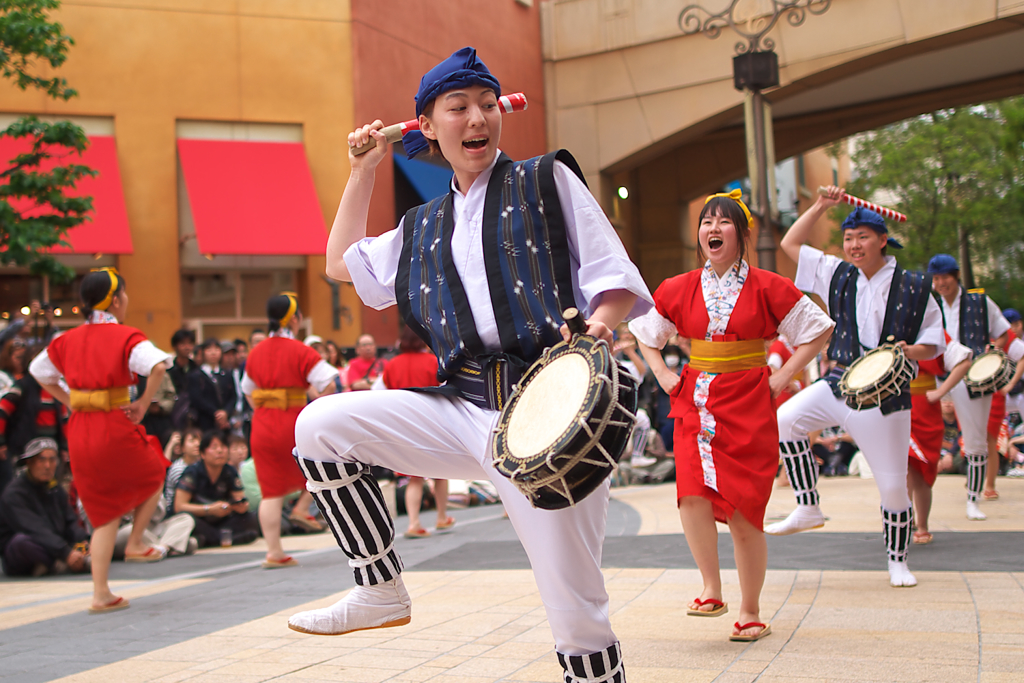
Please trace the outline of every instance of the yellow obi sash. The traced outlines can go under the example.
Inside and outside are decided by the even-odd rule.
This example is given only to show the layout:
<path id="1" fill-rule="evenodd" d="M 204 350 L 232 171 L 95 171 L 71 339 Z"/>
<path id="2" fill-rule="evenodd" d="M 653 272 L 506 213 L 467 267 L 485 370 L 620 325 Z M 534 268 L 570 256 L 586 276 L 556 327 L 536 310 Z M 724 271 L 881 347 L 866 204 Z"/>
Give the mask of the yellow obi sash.
<path id="1" fill-rule="evenodd" d="M 718 374 L 767 367 L 765 343 L 763 339 L 732 341 L 709 342 L 704 340 L 691 339 L 691 349 L 690 366 L 699 371 Z"/>
<path id="2" fill-rule="evenodd" d="M 918 376 L 910 381 L 910 391 L 911 395 L 923 395 L 932 390 L 937 389 L 937 380 L 936 376 L 923 371 L 919 371 Z"/>
<path id="3" fill-rule="evenodd" d="M 71 389 L 69 393 L 72 410 L 80 412 L 107 412 L 130 404 L 129 386 L 97 390 L 79 390 Z"/>
<path id="4" fill-rule="evenodd" d="M 271 408 L 285 410 L 289 408 L 305 406 L 307 402 L 306 390 L 299 388 L 280 388 L 276 389 L 255 389 L 251 395 L 253 403 L 256 408 Z"/>

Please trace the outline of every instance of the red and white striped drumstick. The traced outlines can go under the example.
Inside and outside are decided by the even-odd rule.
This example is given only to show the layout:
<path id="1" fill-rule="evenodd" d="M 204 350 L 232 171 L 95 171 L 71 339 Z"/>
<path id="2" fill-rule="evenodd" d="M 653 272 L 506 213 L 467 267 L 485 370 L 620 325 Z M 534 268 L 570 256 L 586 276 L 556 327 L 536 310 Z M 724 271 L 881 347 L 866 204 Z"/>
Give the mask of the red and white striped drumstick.
<path id="1" fill-rule="evenodd" d="M 420 129 L 418 118 L 400 123 L 391 125 L 381 129 L 388 143 L 394 143 L 400 140 L 405 133 Z M 513 93 L 499 97 L 498 104 L 503 113 L 509 113 L 523 111 L 528 108 L 528 103 L 524 93 Z M 351 148 L 353 155 L 361 155 L 376 146 L 375 140 L 371 137 L 366 145 Z"/>
<path id="2" fill-rule="evenodd" d="M 903 214 L 891 209 L 848 194 L 843 194 L 842 201 L 854 206 L 866 208 L 880 214 L 884 217 L 892 219 L 898 222 L 907 222 L 907 216 Z M 827 196 L 828 190 L 821 185 L 818 189 L 819 196 Z"/>

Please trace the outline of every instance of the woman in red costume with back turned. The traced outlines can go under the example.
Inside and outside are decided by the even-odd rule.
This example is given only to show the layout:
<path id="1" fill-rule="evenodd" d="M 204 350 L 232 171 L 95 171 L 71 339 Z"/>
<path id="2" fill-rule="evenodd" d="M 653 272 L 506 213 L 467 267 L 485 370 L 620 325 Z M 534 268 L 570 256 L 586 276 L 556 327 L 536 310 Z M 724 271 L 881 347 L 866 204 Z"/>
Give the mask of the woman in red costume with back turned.
<path id="1" fill-rule="evenodd" d="M 159 501 L 168 464 L 156 440 L 139 425 L 161 383 L 170 355 L 156 348 L 139 330 L 122 324 L 129 304 L 124 279 L 113 269 L 104 268 L 84 276 L 80 291 L 86 323 L 54 339 L 46 350 L 34 359 L 29 370 L 43 388 L 72 411 L 67 431 L 71 467 L 81 502 L 94 528 L 90 544 L 94 593 L 90 612 L 97 613 L 128 608 L 128 601 L 111 593 L 108 582 L 109 568 L 121 516 L 134 510 L 134 525 L 124 553 L 127 562 L 151 562 L 163 559 L 165 552 L 145 545 L 142 536 Z M 149 376 L 146 391 L 132 403 L 128 389 L 136 384 L 137 375 Z M 62 376 L 70 391 L 59 384 Z"/>
<path id="2" fill-rule="evenodd" d="M 249 351 L 241 387 L 255 409 L 252 419 L 251 450 L 262 495 L 259 510 L 260 525 L 268 548 L 263 568 L 276 568 L 296 565 L 297 561 L 284 553 L 281 541 L 281 519 L 284 497 L 296 491 L 303 491 L 290 517 L 294 522 L 308 531 L 323 530 L 307 516 L 313 498 L 305 489 L 305 479 L 292 455 L 295 444 L 295 425 L 298 415 L 305 406 L 311 386 L 314 397 L 329 393 L 339 371 L 322 360 L 317 351 L 294 338 L 303 319 L 295 293 L 287 292 L 268 299 L 269 337 Z"/>

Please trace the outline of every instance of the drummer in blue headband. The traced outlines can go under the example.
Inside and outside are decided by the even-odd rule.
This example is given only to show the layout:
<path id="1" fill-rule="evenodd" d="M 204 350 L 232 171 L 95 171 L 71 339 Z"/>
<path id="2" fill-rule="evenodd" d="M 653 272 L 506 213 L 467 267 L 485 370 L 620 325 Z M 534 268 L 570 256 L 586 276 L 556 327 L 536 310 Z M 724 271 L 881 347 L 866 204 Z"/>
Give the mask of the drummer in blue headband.
<path id="1" fill-rule="evenodd" d="M 898 587 L 917 585 L 907 563 L 914 514 L 907 489 L 908 457 L 911 429 L 911 397 L 908 385 L 873 408 L 857 411 L 847 405 L 838 386 L 845 368 L 892 337 L 911 361 L 930 360 L 946 349 L 940 309 L 930 295 L 930 278 L 925 274 L 901 269 L 887 249 L 902 246 L 889 236 L 884 219 L 875 212 L 858 207 L 842 222 L 844 260 L 807 244 L 815 224 L 843 200 L 844 190 L 832 186 L 793 224 L 781 241 L 781 248 L 797 265 L 795 284 L 802 291 L 818 294 L 836 324 L 827 356 L 837 367 L 824 381 L 815 383 L 778 408 L 780 451 L 796 496 L 797 508 L 783 521 L 764 528 L 767 534 L 788 535 L 825 525 L 817 487 L 818 467 L 810 447 L 809 432 L 840 424 L 847 431 L 866 457 L 878 487 L 883 517 L 883 534 L 891 586 Z"/>
<path id="2" fill-rule="evenodd" d="M 609 603 L 599 563 L 609 494 L 608 480 L 572 508 L 539 510 L 490 464 L 490 446 L 500 409 L 523 370 L 564 337 L 561 311 L 573 306 L 583 313 L 590 335 L 612 342 L 611 332 L 624 318 L 642 315 L 652 307 L 651 295 L 568 152 L 563 150 L 517 162 L 499 151 L 502 119 L 497 101 L 502 87 L 472 47 L 461 48 L 425 74 L 414 100 L 422 134 L 408 134 L 403 141 L 407 155 L 422 154 L 428 147 L 451 165 L 454 177 L 447 193 L 407 212 L 393 231 L 367 238 L 367 217 L 376 167 L 390 154 L 379 119 L 350 133 L 349 146 L 363 146 L 371 137 L 377 145 L 362 156 L 349 155 L 351 173 L 329 238 L 326 274 L 337 280 L 350 281 L 365 304 L 377 309 L 393 306 L 436 355 L 441 386 L 430 390 L 389 390 L 325 396 L 306 407 L 298 419 L 296 457 L 355 574 L 356 588 L 334 606 L 293 615 L 289 627 L 306 633 L 337 634 L 409 623 L 412 607 L 401 577 L 402 564 L 393 547 L 394 526 L 369 466 L 375 465 L 430 478 L 492 479 L 529 556 L 567 681 L 624 681 L 621 650 L 608 618 Z"/>

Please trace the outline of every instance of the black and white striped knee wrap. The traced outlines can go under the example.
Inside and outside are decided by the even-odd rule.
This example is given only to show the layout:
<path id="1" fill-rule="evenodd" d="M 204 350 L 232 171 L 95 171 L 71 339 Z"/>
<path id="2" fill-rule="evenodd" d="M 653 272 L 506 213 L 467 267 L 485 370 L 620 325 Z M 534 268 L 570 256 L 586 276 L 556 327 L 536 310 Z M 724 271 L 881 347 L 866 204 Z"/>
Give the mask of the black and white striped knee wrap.
<path id="1" fill-rule="evenodd" d="M 557 653 L 558 660 L 564 671 L 563 683 L 625 683 L 625 676 L 622 661 L 620 643 L 616 642 L 605 650 L 587 655 L 565 655 L 561 653 Z"/>
<path id="2" fill-rule="evenodd" d="M 338 544 L 348 558 L 358 585 L 373 585 L 392 580 L 402 572 L 403 565 L 393 546 L 395 535 L 394 526 L 382 493 L 368 466 L 358 463 L 330 463 L 311 461 L 296 455 L 296 459 L 307 480 L 307 487 L 330 526 Z"/>
<path id="3" fill-rule="evenodd" d="M 819 496 L 816 489 L 818 478 L 818 469 L 816 461 L 810 447 L 809 440 L 780 442 L 780 450 L 793 491 L 798 505 L 819 505 Z"/>
<path id="4" fill-rule="evenodd" d="M 912 531 L 913 516 L 912 508 L 899 512 L 893 512 L 882 508 L 883 520 L 883 531 L 888 557 L 891 561 L 906 562 Z"/>
<path id="5" fill-rule="evenodd" d="M 967 461 L 967 484 L 968 500 L 972 502 L 977 502 L 983 489 L 987 462 L 988 457 L 987 454 L 975 454 L 965 453 L 965 457 Z"/>

